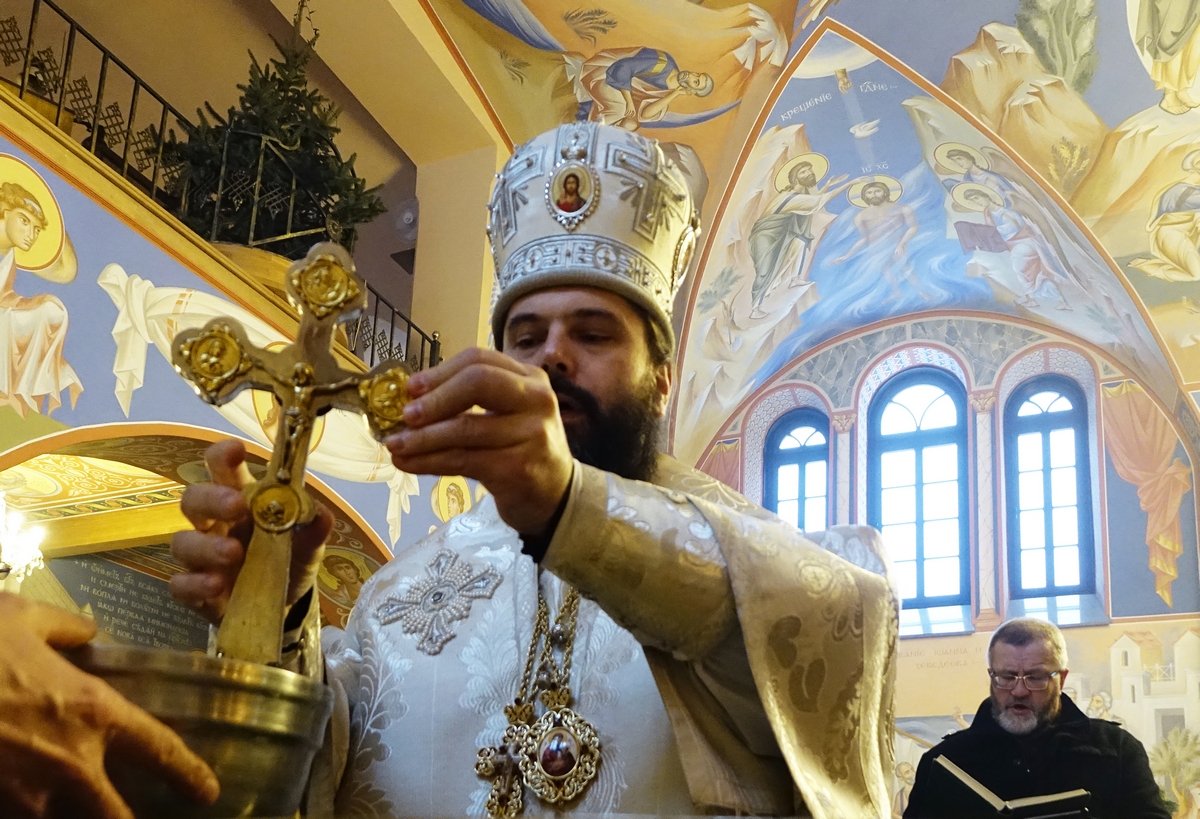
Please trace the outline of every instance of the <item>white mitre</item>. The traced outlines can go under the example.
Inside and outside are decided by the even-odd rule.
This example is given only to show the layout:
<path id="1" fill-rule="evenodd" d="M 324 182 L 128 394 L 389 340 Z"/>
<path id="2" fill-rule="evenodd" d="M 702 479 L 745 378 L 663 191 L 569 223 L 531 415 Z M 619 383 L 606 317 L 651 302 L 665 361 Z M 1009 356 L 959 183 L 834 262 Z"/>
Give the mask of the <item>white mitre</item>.
<path id="1" fill-rule="evenodd" d="M 508 311 L 517 299 L 534 291 L 557 286 L 597 287 L 618 294 L 644 310 L 674 348 L 671 313 L 674 297 L 686 273 L 699 233 L 699 217 L 683 173 L 655 141 L 613 126 L 582 122 L 562 125 L 518 147 L 497 178 L 491 201 L 488 230 L 500 292 L 492 314 L 493 333 L 498 348 L 503 348 L 503 330 Z"/>

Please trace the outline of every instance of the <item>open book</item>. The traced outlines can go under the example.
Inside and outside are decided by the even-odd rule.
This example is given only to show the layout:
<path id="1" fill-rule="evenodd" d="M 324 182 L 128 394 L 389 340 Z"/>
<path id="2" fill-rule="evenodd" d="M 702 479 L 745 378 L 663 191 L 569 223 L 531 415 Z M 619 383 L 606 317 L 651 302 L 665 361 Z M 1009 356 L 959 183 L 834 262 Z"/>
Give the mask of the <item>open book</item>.
<path id="1" fill-rule="evenodd" d="M 1083 788 L 1054 794 L 1026 797 L 1005 801 L 945 756 L 939 756 L 934 761 L 942 766 L 993 807 L 999 816 L 1027 819 L 1051 819 L 1089 816 L 1086 807 L 1091 794 Z"/>

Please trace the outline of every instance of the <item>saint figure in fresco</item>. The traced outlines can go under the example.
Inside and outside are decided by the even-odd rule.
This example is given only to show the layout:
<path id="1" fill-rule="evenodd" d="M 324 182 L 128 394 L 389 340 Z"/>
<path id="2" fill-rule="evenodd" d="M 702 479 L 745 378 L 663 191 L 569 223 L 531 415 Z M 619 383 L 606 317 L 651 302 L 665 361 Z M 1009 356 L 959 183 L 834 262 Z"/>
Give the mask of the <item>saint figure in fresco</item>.
<path id="1" fill-rule="evenodd" d="M 1182 164 L 1186 177 L 1158 194 L 1147 229 L 1150 235 L 1151 258 L 1137 258 L 1130 261 L 1130 266 L 1152 276 L 1169 281 L 1200 281 L 1200 149 L 1186 154 Z"/>
<path id="2" fill-rule="evenodd" d="M 907 245 L 918 233 L 919 225 L 915 210 L 898 201 L 903 192 L 900 182 L 892 177 L 874 176 L 859 180 L 850 186 L 848 198 L 851 203 L 863 209 L 855 216 L 854 224 L 860 238 L 845 254 L 831 262 L 838 266 L 865 249 L 865 258 L 859 268 L 860 272 L 880 272 L 891 287 L 893 298 L 901 298 L 900 280 L 908 281 L 925 300 L 932 298 L 924 290 L 907 254 Z"/>
<path id="3" fill-rule="evenodd" d="M 916 770 L 910 762 L 900 762 L 895 769 L 895 781 L 899 786 L 895 792 L 892 806 L 891 819 L 902 819 L 904 812 L 907 808 L 911 793 L 915 783 Z"/>
<path id="4" fill-rule="evenodd" d="M 1136 17 L 1131 13 L 1129 19 L 1134 46 L 1147 66 L 1151 78 L 1163 95 L 1159 106 L 1170 114 L 1181 114 L 1200 105 L 1200 96 L 1194 89 L 1200 67 L 1200 0 L 1138 0 Z"/>
<path id="5" fill-rule="evenodd" d="M 784 165 L 776 179 L 777 194 L 769 203 L 764 214 L 754 223 L 749 235 L 748 248 L 756 273 L 751 287 L 752 307 L 750 318 L 761 319 L 767 315 L 762 309 L 762 303 L 768 293 L 779 283 L 790 277 L 794 280 L 790 286 L 802 284 L 806 277 L 805 268 L 817 239 L 831 220 L 815 224 L 814 219 L 831 199 L 846 189 L 845 175 L 829 179 L 822 186 L 817 183 L 829 169 L 828 161 L 821 154 L 803 154 Z"/>
<path id="6" fill-rule="evenodd" d="M 431 505 L 434 513 L 440 521 L 445 522 L 458 515 L 470 510 L 472 506 L 469 486 L 461 476 L 443 476 L 436 483 L 431 493 Z"/>
<path id="7" fill-rule="evenodd" d="M 684 96 L 706 97 L 713 91 L 714 82 L 710 74 L 680 69 L 673 57 L 667 52 L 650 48 L 621 48 L 601 51 L 584 60 L 577 55 L 565 55 L 570 75 L 578 74 L 576 81 L 577 95 L 586 106 L 590 103 L 587 118 L 591 121 L 615 125 L 635 132 L 644 123 L 662 121 L 673 101 Z"/>
<path id="8" fill-rule="evenodd" d="M 1015 304 L 1030 308 L 1039 307 L 1036 295 L 1057 300 L 1056 309 L 1066 311 L 1072 310 L 1059 285 L 1068 278 L 1058 270 L 1053 251 L 1034 225 L 1030 224 L 1021 214 L 1007 206 L 999 194 L 987 187 L 976 183 L 963 183 L 955 187 L 953 193 L 955 200 L 967 208 L 981 212 L 987 225 L 993 227 L 1008 250 L 1013 269 L 1025 286 L 1025 291 L 1016 297 Z"/>
<path id="9" fill-rule="evenodd" d="M 1087 705 L 1086 711 L 1087 717 L 1101 719 L 1120 724 L 1124 721 L 1112 714 L 1111 710 L 1113 703 L 1112 695 L 1107 690 L 1101 690 L 1093 694 Z"/>
<path id="10" fill-rule="evenodd" d="M 77 268 L 57 210 L 49 217 L 43 206 L 42 198 L 55 205 L 49 190 L 29 167 L 20 162 L 23 181 L 36 180 L 43 189 L 40 197 L 18 182 L 0 182 L 0 353 L 0 406 L 9 405 L 23 418 L 29 411 L 50 413 L 61 405 L 60 391 L 68 389 L 72 408 L 83 388 L 76 373 L 63 357 L 68 320 L 66 308 L 58 298 L 47 293 L 25 298 L 14 290 L 17 269 L 27 263 L 31 271 L 52 281 L 64 283 L 74 279 Z M 37 252 L 35 246 L 53 218 L 60 246 L 49 248 L 49 256 Z M 4 169 L 16 159 L 7 158 Z"/>

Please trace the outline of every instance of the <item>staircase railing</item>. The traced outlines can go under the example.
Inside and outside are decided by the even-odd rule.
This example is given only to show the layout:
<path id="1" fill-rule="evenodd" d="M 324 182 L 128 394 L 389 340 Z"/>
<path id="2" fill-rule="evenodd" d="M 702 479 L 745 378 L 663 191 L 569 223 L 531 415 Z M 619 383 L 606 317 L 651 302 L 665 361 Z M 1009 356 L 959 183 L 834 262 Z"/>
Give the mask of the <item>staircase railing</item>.
<path id="1" fill-rule="evenodd" d="M 339 241 L 343 227 L 330 218 L 321 202 L 302 186 L 277 141 L 265 135 L 229 130 L 225 134 L 220 171 L 205 179 L 190 180 L 182 164 L 169 162 L 163 149 L 174 135 L 192 132 L 192 123 L 51 0 L 28 0 L 25 34 L 16 14 L 0 19 L 0 82 L 111 168 L 208 239 L 284 251 L 284 255 L 303 254 L 308 239 Z M 351 349 L 370 366 L 388 358 L 405 358 L 417 370 L 440 362 L 439 336 L 423 331 L 368 283 L 368 311 L 347 329 Z M 225 158 L 243 142 L 257 150 L 256 175 L 228 171 Z M 206 218 L 203 228 L 195 220 L 199 210 Z M 248 227 L 241 215 L 250 204 Z"/>

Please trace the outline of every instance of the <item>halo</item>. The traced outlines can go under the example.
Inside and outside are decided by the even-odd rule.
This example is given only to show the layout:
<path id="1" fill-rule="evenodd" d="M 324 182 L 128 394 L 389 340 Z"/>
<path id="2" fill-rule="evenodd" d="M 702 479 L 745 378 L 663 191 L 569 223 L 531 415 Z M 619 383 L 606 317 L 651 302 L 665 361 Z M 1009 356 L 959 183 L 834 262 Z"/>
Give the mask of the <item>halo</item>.
<path id="1" fill-rule="evenodd" d="M 463 512 L 469 511 L 472 506 L 472 494 L 466 479 L 460 476 L 442 476 L 437 481 L 431 493 L 431 505 L 434 513 L 440 521 L 445 522 L 451 518 L 448 503 L 448 489 L 452 484 L 460 489 L 463 499 Z"/>
<path id="2" fill-rule="evenodd" d="M 20 159 L 12 155 L 0 154 L 0 183 L 16 183 L 29 192 L 42 208 L 46 223 L 39 236 L 29 251 L 16 250 L 16 266 L 27 271 L 39 271 L 49 267 L 57 261 L 63 252 L 65 231 L 60 207 L 55 196 L 37 171 Z"/>
<path id="3" fill-rule="evenodd" d="M 812 163 L 814 174 L 818 181 L 828 173 L 829 167 L 828 159 L 822 154 L 812 152 L 799 155 L 788 161 L 778 172 L 774 181 L 775 187 L 778 192 L 783 192 L 790 189 L 790 182 L 789 177 L 793 169 L 798 165 L 804 162 Z"/>
<path id="4" fill-rule="evenodd" d="M 971 155 L 977 166 L 985 170 L 990 169 L 990 163 L 979 150 L 963 143 L 955 142 L 946 142 L 938 145 L 934 151 L 934 159 L 944 173 L 958 174 L 962 171 L 948 158 L 947 154 L 952 150 L 959 150 Z"/>
<path id="5" fill-rule="evenodd" d="M 349 561 L 359 569 L 360 577 L 365 582 L 379 567 L 377 563 L 373 569 L 369 564 L 375 562 L 361 553 L 347 549 L 332 547 L 326 547 L 326 554 L 318 568 L 318 576 L 327 587 L 336 590 L 340 589 L 342 581 L 331 574 L 325 565 L 325 560 L 335 556 Z"/>
<path id="6" fill-rule="evenodd" d="M 983 212 L 979 206 L 965 198 L 967 193 L 974 192 L 982 193 L 997 207 L 1004 207 L 1005 203 L 998 193 L 987 186 L 977 183 L 966 182 L 955 185 L 951 190 L 951 195 L 956 204 L 967 210 Z"/>
<path id="7" fill-rule="evenodd" d="M 884 175 L 874 175 L 872 176 L 862 177 L 854 182 L 847 192 L 847 197 L 850 203 L 860 208 L 864 208 L 868 205 L 862 198 L 863 189 L 868 183 L 877 182 L 886 184 L 891 192 L 891 201 L 896 203 L 903 194 L 903 186 L 897 179 Z"/>

